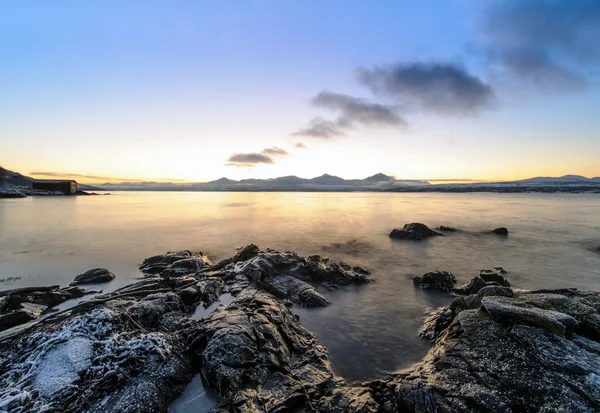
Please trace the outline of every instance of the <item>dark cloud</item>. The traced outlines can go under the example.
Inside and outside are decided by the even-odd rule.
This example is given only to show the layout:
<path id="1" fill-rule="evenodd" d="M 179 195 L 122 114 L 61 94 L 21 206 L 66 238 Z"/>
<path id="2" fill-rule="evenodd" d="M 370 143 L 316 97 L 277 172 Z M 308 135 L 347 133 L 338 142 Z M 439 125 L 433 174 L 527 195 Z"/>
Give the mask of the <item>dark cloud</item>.
<path id="1" fill-rule="evenodd" d="M 334 121 L 327 120 L 320 117 L 316 117 L 309 122 L 309 126 L 292 133 L 292 136 L 325 139 L 329 139 L 346 135 L 340 126 Z"/>
<path id="2" fill-rule="evenodd" d="M 494 75 L 522 81 L 546 91 L 554 92 L 575 91 L 584 89 L 588 83 L 586 70 L 600 67 L 600 1 L 596 0 L 508 0 L 495 4 L 487 10 L 481 26 L 481 35 L 484 52 Z"/>
<path id="3" fill-rule="evenodd" d="M 234 154 L 229 157 L 227 161 L 226 166 L 244 167 L 252 167 L 258 164 L 275 164 L 272 158 L 264 154 L 260 153 L 240 153 L 238 154 Z"/>
<path id="4" fill-rule="evenodd" d="M 273 147 L 265 149 L 260 153 L 270 156 L 280 156 L 280 157 L 289 155 L 288 154 L 288 152 L 283 149 L 276 147 Z"/>
<path id="5" fill-rule="evenodd" d="M 312 99 L 312 103 L 317 106 L 339 111 L 340 115 L 336 121 L 339 127 L 352 127 L 356 124 L 386 126 L 401 126 L 406 125 L 406 122 L 394 112 L 395 108 L 387 105 L 376 103 L 371 103 L 365 100 L 351 96 L 326 91 L 322 91 Z"/>
<path id="6" fill-rule="evenodd" d="M 292 134 L 294 136 L 328 139 L 336 137 L 345 136 L 348 130 L 354 129 L 357 126 L 407 126 L 407 122 L 395 113 L 395 107 L 377 103 L 372 103 L 360 98 L 326 91 L 322 91 L 311 100 L 313 105 L 339 112 L 338 117 L 334 120 L 329 120 L 319 117 L 313 118 L 310 122 L 308 127 L 297 131 Z"/>
<path id="7" fill-rule="evenodd" d="M 304 145 L 305 144 L 301 142 L 297 142 L 294 146 L 296 148 L 300 149 L 304 149 L 308 148 Z"/>
<path id="8" fill-rule="evenodd" d="M 492 88 L 477 77 L 458 66 L 447 62 L 433 61 L 427 62 L 400 63 L 392 65 L 375 67 L 371 69 L 360 68 L 356 70 L 359 82 L 367 87 L 375 94 L 395 98 L 403 107 L 441 114 L 462 115 L 473 114 L 483 109 L 494 106 L 495 96 Z"/>

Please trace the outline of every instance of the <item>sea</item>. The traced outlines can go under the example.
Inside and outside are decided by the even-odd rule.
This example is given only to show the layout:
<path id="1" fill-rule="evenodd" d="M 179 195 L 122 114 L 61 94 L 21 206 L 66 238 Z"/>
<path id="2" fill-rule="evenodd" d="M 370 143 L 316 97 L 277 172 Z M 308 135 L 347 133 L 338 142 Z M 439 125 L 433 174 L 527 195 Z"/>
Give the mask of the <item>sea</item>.
<path id="1" fill-rule="evenodd" d="M 293 308 L 303 325 L 315 334 L 329 350 L 333 370 L 349 382 L 373 379 L 406 367 L 421 359 L 430 347 L 417 335 L 425 316 L 435 308 L 450 303 L 452 294 L 420 290 L 413 285 L 412 278 L 434 270 L 451 271 L 461 285 L 479 274 L 480 270 L 501 266 L 508 272 L 506 276 L 514 288 L 533 289 L 570 287 L 600 290 L 600 210 L 600 194 L 499 194 L 491 193 L 457 194 L 424 193 L 174 192 L 115 192 L 108 196 L 40 197 L 0 200 L 0 290 L 27 286 L 68 285 L 75 276 L 91 268 L 105 267 L 118 276 L 111 283 L 89 287 L 108 292 L 142 278 L 137 266 L 148 256 L 181 249 L 205 252 L 215 262 L 233 255 L 239 247 L 253 243 L 263 249 L 292 250 L 303 256 L 316 254 L 367 268 L 372 272 L 373 283 L 325 293 L 333 304 L 319 309 Z M 442 225 L 456 227 L 458 232 L 417 242 L 389 239 L 389 231 L 412 222 L 421 222 L 433 228 Z M 508 237 L 491 234 L 490 230 L 502 226 L 509 228 Z"/>

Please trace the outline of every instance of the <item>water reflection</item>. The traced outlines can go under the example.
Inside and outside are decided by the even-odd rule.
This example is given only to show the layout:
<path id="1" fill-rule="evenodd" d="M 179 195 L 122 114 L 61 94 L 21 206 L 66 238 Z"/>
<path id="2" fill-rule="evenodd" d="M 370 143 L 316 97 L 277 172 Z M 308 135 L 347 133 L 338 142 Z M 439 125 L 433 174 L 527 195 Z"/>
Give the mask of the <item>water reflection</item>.
<path id="1" fill-rule="evenodd" d="M 410 278 L 436 269 L 452 271 L 460 283 L 467 281 L 485 268 L 503 266 L 511 283 L 518 288 L 574 287 L 600 290 L 600 254 L 594 251 L 600 244 L 600 197 L 592 195 L 506 194 L 390 194 L 368 193 L 164 193 L 117 193 L 109 197 L 39 198 L 0 201 L 0 278 L 22 277 L 7 288 L 34 285 L 69 284 L 76 275 L 94 267 L 105 267 L 117 275 L 116 279 L 99 287 L 108 292 L 130 283 L 140 276 L 137 265 L 148 256 L 176 249 L 203 251 L 216 261 L 233 255 L 237 247 L 253 243 L 261 247 L 295 251 L 302 255 L 318 254 L 368 268 L 376 282 L 365 286 L 327 293 L 333 304 L 327 308 L 312 310 L 294 308 L 304 325 L 316 334 L 329 349 L 334 369 L 348 380 L 364 380 L 404 367 L 421 358 L 428 346 L 416 336 L 425 310 L 448 302 L 452 297 L 428 293 L 414 288 Z M 390 230 L 410 222 L 423 222 L 431 226 L 450 225 L 463 231 L 419 242 L 394 241 L 388 238 Z M 505 225 L 511 233 L 508 237 L 490 236 L 487 231 Z"/>

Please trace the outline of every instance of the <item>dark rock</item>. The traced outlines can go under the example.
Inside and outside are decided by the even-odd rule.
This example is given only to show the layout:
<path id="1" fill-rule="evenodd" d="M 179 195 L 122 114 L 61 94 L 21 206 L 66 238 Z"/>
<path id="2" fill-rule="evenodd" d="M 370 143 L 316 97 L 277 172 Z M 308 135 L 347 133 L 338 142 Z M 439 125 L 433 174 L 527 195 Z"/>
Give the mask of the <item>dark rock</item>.
<path id="1" fill-rule="evenodd" d="M 22 303 L 20 308 L 10 311 L 6 312 L 0 316 L 0 331 L 3 331 L 21 324 L 37 319 L 45 307 L 34 304 L 28 303 Z"/>
<path id="2" fill-rule="evenodd" d="M 200 295 L 199 294 L 198 289 L 194 287 L 188 287 L 179 292 L 179 295 L 183 303 L 188 306 L 192 305 L 198 300 Z"/>
<path id="3" fill-rule="evenodd" d="M 485 282 L 482 278 L 478 277 L 474 277 L 471 281 L 461 286 L 454 289 L 457 294 L 462 294 L 467 295 L 476 294 L 483 288 L 489 285 L 501 285 L 496 282 Z"/>
<path id="4" fill-rule="evenodd" d="M 202 270 L 211 265 L 210 260 L 204 255 L 201 252 L 200 255 L 189 258 L 183 259 L 176 261 L 163 270 L 160 275 L 164 277 L 175 277 L 185 275 L 194 274 Z"/>
<path id="5" fill-rule="evenodd" d="M 82 284 L 102 283 L 108 282 L 115 278 L 115 275 L 106 269 L 104 268 L 96 268 L 86 271 L 85 273 L 78 275 L 70 285 L 72 286 Z"/>
<path id="6" fill-rule="evenodd" d="M 492 229 L 492 233 L 499 235 L 508 235 L 508 229 L 504 227 L 500 227 L 493 230 Z"/>
<path id="7" fill-rule="evenodd" d="M 180 250 L 182 251 L 170 252 L 166 254 L 153 256 L 148 258 L 144 260 L 139 268 L 141 271 L 147 274 L 157 274 L 161 272 L 175 262 L 183 259 L 192 258 L 192 253 L 187 250 Z"/>
<path id="8" fill-rule="evenodd" d="M 448 226 L 442 226 L 444 225 L 437 227 L 436 230 L 448 232 L 455 232 L 457 231 L 456 228 Z"/>
<path id="9" fill-rule="evenodd" d="M 259 252 L 259 247 L 253 244 L 244 247 L 239 250 L 234 257 L 229 258 L 221 261 L 212 267 L 213 270 L 217 270 L 223 268 L 228 265 L 234 263 L 248 260 L 255 257 Z"/>
<path id="10" fill-rule="evenodd" d="M 156 326 L 162 316 L 169 312 L 178 311 L 183 313 L 186 309 L 184 304 L 179 296 L 171 291 L 166 293 L 158 293 L 149 295 L 140 300 L 129 308 L 128 311 L 129 316 L 142 326 Z"/>
<path id="11" fill-rule="evenodd" d="M 240 298 L 221 311 L 216 311 L 199 326 L 192 347 L 201 360 L 207 384 L 222 397 L 224 405 L 236 411 L 308 411 L 320 401 L 326 405 L 363 405 L 376 406 L 365 389 L 358 389 L 365 399 L 351 392 L 345 392 L 346 387 L 342 381 L 335 377 L 329 366 L 326 349 L 319 345 L 315 337 L 297 322 L 288 308 L 264 293 Z M 337 389 L 333 400 L 323 399 L 325 395 Z"/>
<path id="12" fill-rule="evenodd" d="M 421 223 L 413 223 L 404 225 L 403 229 L 395 229 L 389 234 L 390 238 L 398 239 L 417 240 L 421 240 L 433 236 L 442 236 L 443 234 L 432 230 L 425 225 Z"/>
<path id="13" fill-rule="evenodd" d="M 436 271 L 427 273 L 422 276 L 418 276 L 413 278 L 413 283 L 418 286 L 424 289 L 430 290 L 435 289 L 445 291 L 453 291 L 456 280 L 453 274 L 445 271 Z"/>
<path id="14" fill-rule="evenodd" d="M 500 285 L 508 287 L 510 287 L 510 284 L 506 278 L 502 276 L 500 271 L 496 270 L 481 270 L 480 272 L 480 276 L 484 281 L 489 282 L 496 282 Z"/>

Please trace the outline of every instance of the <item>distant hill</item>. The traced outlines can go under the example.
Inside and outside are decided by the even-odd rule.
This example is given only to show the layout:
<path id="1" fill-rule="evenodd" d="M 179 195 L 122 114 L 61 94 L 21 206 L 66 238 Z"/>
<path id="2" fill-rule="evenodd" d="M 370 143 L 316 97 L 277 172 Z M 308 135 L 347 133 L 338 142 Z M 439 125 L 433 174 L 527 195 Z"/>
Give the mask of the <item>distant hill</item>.
<path id="1" fill-rule="evenodd" d="M 104 189 L 117 190 L 138 190 L 187 191 L 379 191 L 396 186 L 429 186 L 429 182 L 422 180 L 397 180 L 393 177 L 379 173 L 364 179 L 355 179 L 347 180 L 333 175 L 325 174 L 315 178 L 307 179 L 296 176 L 287 176 L 269 179 L 254 179 L 232 180 L 225 177 L 205 183 L 185 183 L 181 184 L 175 183 L 136 183 L 104 184 L 100 186 Z"/>

